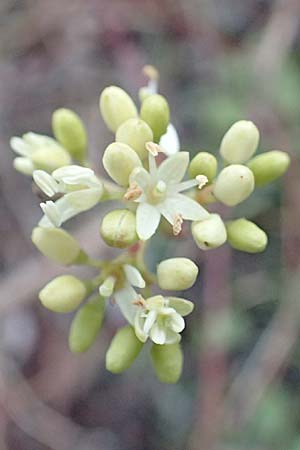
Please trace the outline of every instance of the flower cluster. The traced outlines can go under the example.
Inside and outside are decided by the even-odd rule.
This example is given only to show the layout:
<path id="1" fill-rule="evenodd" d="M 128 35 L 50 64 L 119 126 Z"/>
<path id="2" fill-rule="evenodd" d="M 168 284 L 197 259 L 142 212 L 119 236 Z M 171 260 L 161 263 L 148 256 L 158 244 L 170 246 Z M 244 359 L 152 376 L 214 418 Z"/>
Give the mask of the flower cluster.
<path id="1" fill-rule="evenodd" d="M 221 203 L 231 208 L 245 201 L 257 187 L 270 183 L 284 174 L 289 165 L 289 157 L 285 152 L 274 150 L 254 156 L 259 144 L 259 131 L 252 121 L 241 120 L 233 124 L 221 140 L 219 158 L 224 162 L 219 170 L 216 155 L 201 150 L 190 162 L 189 152 L 180 150 L 180 143 L 176 129 L 170 121 L 170 110 L 166 99 L 158 93 L 158 72 L 150 65 L 143 69 L 149 83 L 138 91 L 141 104 L 139 111 L 129 95 L 121 88 L 114 86 L 106 87 L 101 94 L 99 106 L 103 120 L 114 135 L 114 141 L 103 151 L 102 162 L 108 178 L 101 177 L 89 166 L 87 134 L 83 122 L 75 112 L 61 107 L 53 113 L 52 127 L 54 137 L 43 136 L 31 132 L 11 139 L 11 148 L 20 155 L 13 160 L 15 169 L 32 178 L 43 199 L 40 205 L 43 215 L 32 233 L 32 242 L 44 256 L 62 265 L 87 265 L 97 270 L 97 276 L 82 280 L 72 275 L 59 276 L 48 283 L 39 293 L 40 302 L 51 311 L 65 313 L 77 310 L 72 322 L 69 335 L 69 345 L 72 352 L 85 352 L 95 341 L 102 326 L 106 306 L 116 304 L 128 324 L 117 331 L 107 351 L 106 368 L 114 373 L 121 373 L 133 363 L 147 341 L 151 341 L 151 357 L 156 375 L 162 382 L 175 383 L 181 374 L 183 359 L 180 343 L 185 324 L 184 317 L 191 313 L 194 307 L 193 302 L 163 291 L 183 291 L 193 286 L 198 276 L 198 268 L 194 262 L 185 257 L 169 258 L 160 262 L 155 273 L 149 272 L 144 256 L 146 247 L 155 233 L 165 233 L 179 240 L 183 227 L 188 228 L 197 247 L 205 251 L 219 247 L 227 241 L 234 249 L 251 253 L 263 252 L 267 244 L 267 235 L 259 226 L 244 217 L 225 222 L 217 212 L 210 212 L 211 204 Z M 104 202 L 109 202 L 114 206 L 101 218 L 100 235 L 106 244 L 121 250 L 119 255 L 111 260 L 93 259 L 82 249 L 77 240 L 61 227 L 69 219 Z M 155 286 L 162 291 L 155 296 L 152 290 Z M 123 203 L 122 208 L 116 209 L 114 201 Z"/>

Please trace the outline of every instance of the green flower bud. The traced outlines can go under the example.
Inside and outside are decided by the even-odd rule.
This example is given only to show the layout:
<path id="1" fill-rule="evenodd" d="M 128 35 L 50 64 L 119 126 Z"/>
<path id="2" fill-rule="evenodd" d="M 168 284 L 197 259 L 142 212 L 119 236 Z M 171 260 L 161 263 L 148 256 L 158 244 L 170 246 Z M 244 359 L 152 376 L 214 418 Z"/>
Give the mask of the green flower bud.
<path id="1" fill-rule="evenodd" d="M 222 170 L 218 176 L 216 182 L 214 190 L 214 194 L 217 199 L 221 202 L 228 206 L 234 206 L 240 203 L 250 196 L 254 189 L 255 185 L 254 176 L 252 172 L 248 167 L 241 165 L 230 165 Z"/>
<path id="2" fill-rule="evenodd" d="M 101 329 L 103 323 L 105 307 L 105 302 L 103 298 L 97 295 L 84 305 L 76 314 L 71 324 L 69 336 L 69 344 L 70 350 L 74 353 L 79 353 L 84 352 L 90 348 L 96 339 Z"/>
<path id="3" fill-rule="evenodd" d="M 141 118 L 150 126 L 153 132 L 154 142 L 158 142 L 161 136 L 166 133 L 167 129 L 170 119 L 170 113 L 168 104 L 165 98 L 158 94 L 154 94 L 145 98 L 142 104 L 140 114 Z"/>
<path id="4" fill-rule="evenodd" d="M 271 182 L 282 176 L 286 171 L 290 164 L 290 159 L 289 155 L 285 152 L 274 150 L 259 155 L 252 159 L 247 165 L 252 171 L 254 175 L 255 179 L 255 183 L 257 186 L 261 186 Z"/>
<path id="5" fill-rule="evenodd" d="M 109 246 L 121 248 L 125 248 L 133 244 L 138 241 L 138 237 L 136 231 L 136 221 L 135 214 L 129 210 L 123 209 L 125 210 L 116 210 L 112 211 L 105 215 L 102 222 L 100 229 L 100 234 L 103 239 Z"/>
<path id="6" fill-rule="evenodd" d="M 174 344 L 164 345 L 160 345 L 154 344 L 151 349 L 151 353 L 152 361 L 155 371 L 156 375 L 161 382 L 166 383 L 173 384 L 177 382 L 180 377 L 182 372 L 183 362 L 183 354 L 179 343 Z"/>
<path id="7" fill-rule="evenodd" d="M 227 236 L 226 229 L 224 223 L 221 218 L 218 214 L 210 214 L 209 218 L 205 220 L 197 222 L 193 222 L 191 227 L 193 237 L 198 247 L 203 250 L 207 250 L 211 249 L 216 248 L 222 245 L 226 242 Z"/>
<path id="8" fill-rule="evenodd" d="M 60 264 L 67 265 L 74 263 L 79 256 L 81 250 L 76 240 L 68 233 L 64 230 L 60 228 L 47 228 L 37 227 L 33 229 L 31 238 L 34 244 L 43 255 L 56 262 Z"/>
<path id="9" fill-rule="evenodd" d="M 257 149 L 259 141 L 259 132 L 257 128 L 253 122 L 244 120 L 242 120 L 233 124 L 223 137 L 220 148 L 220 152 L 222 156 L 228 163 L 232 164 L 236 164 L 243 163 L 250 159 Z"/>
<path id="10" fill-rule="evenodd" d="M 64 275 L 56 278 L 49 282 L 39 293 L 39 298 L 43 305 L 50 310 L 55 312 L 66 313 L 72 311 L 77 308 L 84 299 L 86 295 L 86 288 L 83 282 L 75 277 L 70 275 Z"/>
<path id="11" fill-rule="evenodd" d="M 138 155 L 143 160 L 148 154 L 145 145 L 148 142 L 153 141 L 153 133 L 151 129 L 147 123 L 142 120 L 138 118 L 132 118 L 123 123 L 118 129 L 116 133 L 116 142 L 120 142 L 129 145 Z"/>
<path id="12" fill-rule="evenodd" d="M 131 98 L 124 90 L 115 86 L 111 86 L 104 89 L 100 97 L 100 111 L 102 115 L 103 119 L 107 126 L 111 131 L 116 132 L 118 128 L 122 123 L 131 118 L 137 117 L 137 111 L 136 107 Z"/>
<path id="13" fill-rule="evenodd" d="M 227 230 L 228 242 L 234 248 L 241 251 L 252 253 L 256 253 L 264 251 L 266 247 L 268 242 L 268 238 L 266 233 L 254 223 L 244 218 L 243 218 L 226 223 Z"/>
<path id="14" fill-rule="evenodd" d="M 214 155 L 210 153 L 206 152 L 199 152 L 192 160 L 189 166 L 189 174 L 191 178 L 195 178 L 198 174 L 205 175 L 208 179 L 209 184 L 215 178 L 217 171 L 217 161 Z"/>
<path id="15" fill-rule="evenodd" d="M 134 330 L 131 326 L 126 326 L 118 330 L 118 331 L 112 340 L 108 350 L 106 354 L 106 369 L 113 373 L 120 373 L 124 371 L 130 367 L 139 354 L 143 347 L 143 343 L 136 337 Z"/>
<path id="16" fill-rule="evenodd" d="M 62 147 L 58 144 L 53 144 L 53 146 L 48 146 L 44 148 L 42 147 L 34 151 L 31 156 L 31 159 L 35 169 L 39 169 L 51 173 L 55 170 L 61 167 L 71 164 L 71 158 L 68 152 Z"/>
<path id="17" fill-rule="evenodd" d="M 180 257 L 174 258 L 167 259 L 161 262 L 157 267 L 157 272 L 158 284 L 161 289 L 168 290 L 182 290 L 190 288 L 195 282 L 198 274 L 198 268 L 193 261 L 187 258 Z"/>
<path id="18" fill-rule="evenodd" d="M 61 108 L 53 112 L 52 119 L 52 127 L 55 138 L 61 143 L 63 147 L 67 149 L 73 158 L 79 161 L 84 161 L 86 157 L 87 145 L 87 136 L 86 132 L 85 127 L 81 119 L 76 113 L 69 109 Z"/>
<path id="19" fill-rule="evenodd" d="M 105 169 L 112 179 L 117 183 L 122 186 L 128 186 L 129 181 L 129 177 L 134 168 L 142 166 L 141 160 L 135 151 L 130 147 L 126 144 L 118 142 L 114 142 L 107 147 L 104 153 L 103 158 L 103 164 Z"/>

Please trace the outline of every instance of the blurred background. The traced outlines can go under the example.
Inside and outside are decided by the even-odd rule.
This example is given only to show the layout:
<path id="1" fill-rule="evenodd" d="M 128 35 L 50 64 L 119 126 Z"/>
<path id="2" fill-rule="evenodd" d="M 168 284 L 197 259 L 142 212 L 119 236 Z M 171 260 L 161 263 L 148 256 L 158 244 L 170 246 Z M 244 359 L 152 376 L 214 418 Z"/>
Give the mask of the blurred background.
<path id="1" fill-rule="evenodd" d="M 300 450 L 300 271 L 300 167 L 299 163 L 300 115 L 300 59 L 299 34 L 300 0 L 84 0 L 0 0 L 0 304 L 0 450 Z M 87 354 L 76 356 L 69 352 L 67 343 L 68 331 L 72 315 L 61 316 L 43 309 L 37 299 L 39 289 L 62 270 L 39 255 L 30 240 L 31 230 L 40 217 L 39 200 L 32 194 L 31 181 L 12 170 L 13 154 L 9 147 L 9 137 L 29 131 L 50 134 L 51 111 L 62 106 L 75 109 L 84 120 L 88 128 L 92 160 L 97 171 L 101 171 L 101 154 L 112 138 L 104 126 L 98 111 L 98 97 L 104 86 L 118 84 L 137 100 L 137 90 L 147 82 L 141 71 L 145 64 L 154 64 L 160 72 L 160 90 L 169 100 L 173 121 L 180 135 L 182 148 L 191 152 L 206 150 L 216 153 L 223 134 L 235 120 L 252 119 L 261 131 L 260 151 L 279 149 L 288 151 L 292 159 L 290 170 L 283 180 L 260 190 L 233 212 L 235 217 L 246 216 L 265 229 L 269 236 L 269 247 L 263 254 L 251 255 L 231 251 L 228 246 L 204 254 L 187 238 L 167 243 L 163 235 L 155 238 L 147 259 L 150 267 L 166 256 L 189 256 L 201 266 L 197 285 L 185 295 L 197 304 L 183 335 L 185 362 L 183 375 L 179 383 L 173 386 L 159 384 L 153 373 L 147 350 L 127 373 L 117 377 L 105 371 L 104 358 L 109 341 L 122 320 L 112 307 L 98 341 Z M 110 249 L 99 240 L 98 228 L 103 209 L 98 209 L 72 221 L 68 228 L 94 256 L 110 255 Z"/>

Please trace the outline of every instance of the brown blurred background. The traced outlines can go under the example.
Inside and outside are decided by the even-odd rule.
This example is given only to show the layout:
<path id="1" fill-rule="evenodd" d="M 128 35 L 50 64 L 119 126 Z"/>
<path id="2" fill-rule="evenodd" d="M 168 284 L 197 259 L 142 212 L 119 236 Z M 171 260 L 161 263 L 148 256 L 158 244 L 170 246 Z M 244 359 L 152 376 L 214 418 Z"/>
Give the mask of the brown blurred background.
<path id="1" fill-rule="evenodd" d="M 300 444 L 300 280 L 300 172 L 299 157 L 300 105 L 299 0 L 84 0 L 1 0 L 0 13 L 0 314 L 0 450 L 300 450 Z M 71 317 L 52 314 L 41 307 L 37 299 L 38 290 L 61 269 L 38 255 L 30 240 L 31 229 L 41 216 L 37 198 L 32 193 L 30 180 L 13 171 L 9 137 L 29 131 L 50 134 L 51 112 L 61 106 L 75 109 L 85 121 L 89 134 L 92 159 L 97 170 L 101 170 L 101 153 L 112 138 L 105 128 L 98 111 L 99 92 L 110 83 L 120 85 L 137 99 L 137 90 L 146 82 L 141 68 L 148 63 L 155 65 L 161 74 L 160 91 L 167 96 L 183 147 L 193 153 L 202 149 L 216 153 L 223 134 L 236 119 L 253 119 L 261 131 L 261 150 L 281 149 L 289 152 L 293 162 L 287 176 L 280 182 L 258 191 L 232 214 L 237 217 L 247 215 L 267 231 L 270 241 L 267 251 L 259 256 L 232 252 L 227 246 L 203 255 L 189 239 L 167 244 L 162 237 L 155 238 L 148 259 L 150 267 L 166 255 L 186 255 L 197 261 L 201 270 L 197 285 L 186 294 L 197 306 L 184 333 L 185 366 L 181 381 L 175 386 L 162 385 L 155 379 L 147 352 L 122 376 L 111 375 L 104 369 L 104 355 L 110 339 L 121 320 L 114 308 L 110 310 L 98 341 L 86 355 L 74 356 L 68 351 L 67 340 Z M 99 221 L 103 213 L 102 209 L 77 217 L 68 227 L 78 238 L 84 247 L 98 257 L 109 252 L 98 236 Z"/>

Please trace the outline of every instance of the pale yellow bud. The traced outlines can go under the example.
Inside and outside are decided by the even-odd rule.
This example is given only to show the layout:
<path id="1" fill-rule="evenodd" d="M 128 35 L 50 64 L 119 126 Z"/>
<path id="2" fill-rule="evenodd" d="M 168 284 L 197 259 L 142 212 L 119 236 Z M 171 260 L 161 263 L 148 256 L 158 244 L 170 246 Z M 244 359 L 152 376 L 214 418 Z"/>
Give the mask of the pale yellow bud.
<path id="1" fill-rule="evenodd" d="M 266 247 L 268 242 L 268 238 L 266 233 L 254 223 L 244 218 L 243 218 L 226 223 L 227 231 L 228 241 L 231 246 L 236 249 L 242 251 L 252 253 L 256 253 L 264 251 Z"/>
<path id="2" fill-rule="evenodd" d="M 139 354 L 143 347 L 143 343 L 136 337 L 134 330 L 131 326 L 126 326 L 118 330 L 112 341 L 106 354 L 106 369 L 113 373 L 120 373 L 124 371 L 130 367 Z"/>
<path id="3" fill-rule="evenodd" d="M 13 166 L 15 169 L 16 170 L 24 175 L 29 176 L 31 176 L 34 170 L 34 166 L 31 160 L 32 159 L 30 159 L 26 157 L 16 157 L 13 161 Z"/>
<path id="4" fill-rule="evenodd" d="M 209 184 L 215 178 L 217 171 L 217 161 L 214 155 L 210 153 L 206 152 L 199 152 L 192 160 L 189 167 L 189 174 L 191 178 L 196 178 L 199 174 L 204 175 L 207 177 Z"/>
<path id="5" fill-rule="evenodd" d="M 142 120 L 138 118 L 132 118 L 123 123 L 118 129 L 116 133 L 116 141 L 129 145 L 138 155 L 143 160 L 148 154 L 146 147 L 147 142 L 153 141 L 153 133 L 151 129 L 147 123 Z"/>
<path id="6" fill-rule="evenodd" d="M 226 242 L 227 235 L 225 226 L 221 218 L 218 214 L 210 214 L 209 218 L 205 220 L 197 222 L 193 222 L 191 227 L 193 237 L 198 247 L 203 250 L 207 250 L 219 247 Z"/>
<path id="7" fill-rule="evenodd" d="M 254 175 L 255 179 L 255 183 L 257 186 L 261 186 L 271 182 L 282 176 L 287 170 L 290 164 L 290 158 L 287 153 L 282 151 L 274 150 L 259 155 L 252 159 L 247 165 L 252 171 Z"/>
<path id="8" fill-rule="evenodd" d="M 231 164 L 236 164 L 243 163 L 250 159 L 257 149 L 259 141 L 259 132 L 257 128 L 253 122 L 244 120 L 242 120 L 233 124 L 223 137 L 220 148 L 220 152 L 225 161 Z"/>
<path id="9" fill-rule="evenodd" d="M 172 258 L 162 261 L 157 267 L 157 272 L 158 284 L 161 289 L 170 290 L 182 290 L 190 288 L 195 282 L 198 274 L 198 268 L 194 262 L 187 258 L 179 257 L 177 258 Z"/>
<path id="10" fill-rule="evenodd" d="M 151 349 L 151 354 L 152 360 L 156 375 L 161 382 L 166 383 L 172 384 L 177 382 L 181 375 L 183 364 L 183 354 L 179 343 L 174 344 L 164 345 L 158 345 L 154 344 Z"/>
<path id="11" fill-rule="evenodd" d="M 226 205 L 230 206 L 234 206 L 240 203 L 250 196 L 254 189 L 255 185 L 254 176 L 252 172 L 248 167 L 241 165 L 231 165 L 223 169 L 218 176 L 216 182 L 213 193 L 218 200 Z"/>
<path id="12" fill-rule="evenodd" d="M 154 94 L 145 98 L 142 104 L 140 114 L 141 117 L 150 127 L 152 129 L 154 142 L 159 142 L 160 137 L 166 133 L 167 129 L 170 119 L 170 112 L 168 104 L 165 98 L 158 94 Z"/>
<path id="13" fill-rule="evenodd" d="M 111 86 L 104 89 L 100 97 L 100 109 L 103 119 L 107 126 L 111 131 L 116 132 L 118 128 L 122 123 L 131 118 L 137 117 L 137 111 L 136 107 L 131 98 L 124 90 L 116 86 Z"/>
<path id="14" fill-rule="evenodd" d="M 69 233 L 64 230 L 60 228 L 49 228 L 35 227 L 32 232 L 32 241 L 41 253 L 50 259 L 60 264 L 67 265 L 75 263 L 80 254 L 81 250 L 77 242 Z"/>
<path id="15" fill-rule="evenodd" d="M 53 113 L 52 118 L 52 127 L 55 138 L 60 142 L 65 149 L 67 149 L 73 158 L 81 162 L 85 160 L 86 156 L 87 146 L 87 136 L 85 128 L 83 123 L 80 117 L 73 111 L 69 109 L 64 108 L 60 108 Z"/>
<path id="16" fill-rule="evenodd" d="M 82 281 L 71 275 L 64 275 L 56 278 L 51 281 L 40 291 L 39 296 L 40 300 L 45 307 L 52 311 L 60 313 L 67 313 L 77 308 L 84 299 L 87 293 L 85 285 Z"/>
<path id="17" fill-rule="evenodd" d="M 105 169 L 110 176 L 115 182 L 124 187 L 128 185 L 129 181 L 129 177 L 134 168 L 142 166 L 141 160 L 135 151 L 130 147 L 126 144 L 118 142 L 114 142 L 107 147 L 104 153 L 103 158 L 103 164 Z"/>
<path id="18" fill-rule="evenodd" d="M 136 221 L 135 214 L 129 210 L 123 209 L 125 210 L 115 210 L 108 213 L 103 219 L 100 229 L 100 234 L 103 239 L 109 246 L 121 248 L 125 248 L 133 244 L 138 241 L 138 237 L 136 231 Z"/>

